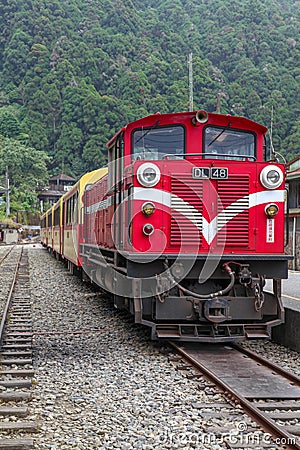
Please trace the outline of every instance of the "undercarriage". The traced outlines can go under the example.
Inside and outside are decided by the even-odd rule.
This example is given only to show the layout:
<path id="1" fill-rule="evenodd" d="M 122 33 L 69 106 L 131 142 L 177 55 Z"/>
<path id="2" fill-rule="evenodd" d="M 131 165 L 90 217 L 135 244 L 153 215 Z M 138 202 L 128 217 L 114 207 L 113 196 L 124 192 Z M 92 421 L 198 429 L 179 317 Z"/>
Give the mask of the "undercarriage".
<path id="1" fill-rule="evenodd" d="M 253 338 L 269 337 L 272 327 L 284 322 L 284 311 L 281 300 L 281 278 L 287 278 L 287 257 L 280 255 L 233 255 L 224 255 L 212 258 L 208 277 L 203 277 L 208 273 L 204 256 L 193 258 L 186 255 L 179 260 L 172 255 L 164 255 L 150 261 L 126 258 L 116 253 L 101 253 L 97 250 L 82 248 L 84 268 L 90 278 L 102 288 L 113 294 L 115 308 L 128 310 L 133 316 L 135 322 L 151 327 L 151 339 L 167 339 L 184 341 L 221 342 Z M 273 279 L 273 292 L 264 291 L 265 279 Z"/>

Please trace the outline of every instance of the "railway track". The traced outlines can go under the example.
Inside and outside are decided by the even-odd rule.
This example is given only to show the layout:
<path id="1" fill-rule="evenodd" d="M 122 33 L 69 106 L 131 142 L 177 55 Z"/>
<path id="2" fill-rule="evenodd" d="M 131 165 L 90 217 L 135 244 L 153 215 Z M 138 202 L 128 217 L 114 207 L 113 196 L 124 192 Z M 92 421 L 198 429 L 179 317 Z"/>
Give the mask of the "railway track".
<path id="1" fill-rule="evenodd" d="M 25 450 L 35 448 L 32 433 L 38 431 L 38 424 L 31 420 L 26 421 L 26 417 L 30 414 L 30 403 L 34 372 L 32 365 L 32 331 L 29 274 L 27 249 L 15 245 L 0 261 L 0 280 L 5 280 L 5 284 L 9 286 L 9 291 L 4 301 L 2 292 L 1 309 L 2 318 L 0 326 L 0 450 Z"/>
<path id="2" fill-rule="evenodd" d="M 228 448 L 248 448 L 247 443 L 256 444 L 261 444 L 262 448 L 273 448 L 300 449 L 300 378 L 288 372 L 260 356 L 237 345 L 205 345 L 201 346 L 190 344 L 179 345 L 171 342 L 177 353 L 199 373 L 210 380 L 221 390 L 232 405 L 240 405 L 248 415 L 269 434 L 259 438 L 246 425 L 240 429 L 234 440 L 227 442 Z M 260 438 L 264 442 L 257 442 Z"/>
<path id="3" fill-rule="evenodd" d="M 10 246 L 0 247 L 0 265 L 2 264 L 9 255 L 16 247 L 15 244 L 14 246 Z"/>

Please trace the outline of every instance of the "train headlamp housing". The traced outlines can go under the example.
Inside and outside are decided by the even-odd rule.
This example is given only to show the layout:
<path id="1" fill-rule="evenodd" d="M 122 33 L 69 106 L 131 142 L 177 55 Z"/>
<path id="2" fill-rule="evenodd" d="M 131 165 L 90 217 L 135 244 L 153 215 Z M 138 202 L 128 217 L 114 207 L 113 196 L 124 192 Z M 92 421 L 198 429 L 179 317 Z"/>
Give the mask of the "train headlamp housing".
<path id="1" fill-rule="evenodd" d="M 268 204 L 265 208 L 265 213 L 269 219 L 270 219 L 274 218 L 277 214 L 279 210 L 278 206 L 275 204 Z"/>
<path id="2" fill-rule="evenodd" d="M 275 189 L 279 187 L 282 184 L 283 180 L 283 173 L 281 169 L 274 165 L 271 165 L 266 167 L 261 171 L 260 176 L 260 180 L 263 186 L 268 189 Z"/>
<path id="3" fill-rule="evenodd" d="M 148 217 L 154 213 L 155 209 L 155 207 L 153 203 L 151 202 L 147 202 L 142 205 L 142 212 Z"/>
<path id="4" fill-rule="evenodd" d="M 161 175 L 159 168 L 154 164 L 152 163 L 145 163 L 140 166 L 139 167 L 137 171 L 137 177 L 140 184 L 145 187 L 152 187 L 154 186 L 159 182 Z"/>

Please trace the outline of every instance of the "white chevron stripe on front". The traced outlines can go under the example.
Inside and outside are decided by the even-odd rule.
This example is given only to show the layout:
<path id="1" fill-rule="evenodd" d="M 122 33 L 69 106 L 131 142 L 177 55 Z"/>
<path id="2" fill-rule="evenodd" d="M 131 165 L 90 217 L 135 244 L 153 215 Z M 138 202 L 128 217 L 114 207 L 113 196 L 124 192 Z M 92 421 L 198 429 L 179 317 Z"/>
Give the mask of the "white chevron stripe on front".
<path id="1" fill-rule="evenodd" d="M 219 231 L 231 220 L 238 214 L 246 210 L 265 203 L 284 202 L 285 190 L 275 190 L 277 191 L 265 190 L 267 191 L 256 192 L 241 198 L 229 205 L 209 222 L 202 216 L 202 233 L 205 240 L 209 245 L 213 241 L 218 231 Z M 172 201 L 172 208 L 185 216 L 193 223 L 197 226 L 199 222 L 197 219 L 201 213 L 190 204 L 174 194 L 162 190 L 151 188 L 134 188 L 133 196 L 133 200 L 151 201 L 155 203 L 159 203 L 169 208 L 171 207 L 171 199 Z"/>

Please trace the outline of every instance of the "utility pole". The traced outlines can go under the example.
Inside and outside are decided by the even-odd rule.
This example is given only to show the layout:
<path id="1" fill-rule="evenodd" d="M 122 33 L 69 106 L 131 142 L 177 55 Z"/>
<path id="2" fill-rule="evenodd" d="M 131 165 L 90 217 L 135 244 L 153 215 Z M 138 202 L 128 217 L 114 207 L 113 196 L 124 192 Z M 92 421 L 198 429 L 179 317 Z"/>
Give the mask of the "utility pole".
<path id="1" fill-rule="evenodd" d="M 193 98 L 193 76 L 192 57 L 192 51 L 189 55 L 188 61 L 189 73 L 189 111 L 194 111 Z"/>
<path id="2" fill-rule="evenodd" d="M 6 216 L 7 218 L 10 214 L 10 198 L 9 181 L 8 170 L 8 166 L 6 166 L 6 182 L 5 186 L 6 196 Z"/>
<path id="3" fill-rule="evenodd" d="M 219 93 L 221 92 L 217 93 L 216 97 L 217 97 L 216 109 L 216 113 L 220 114 L 221 106 L 221 93 Z"/>

